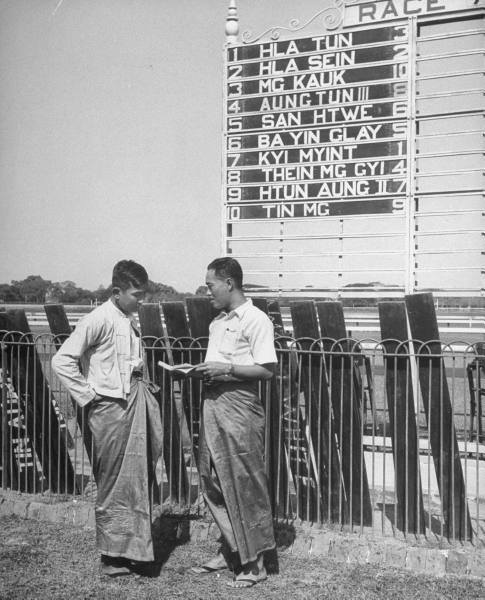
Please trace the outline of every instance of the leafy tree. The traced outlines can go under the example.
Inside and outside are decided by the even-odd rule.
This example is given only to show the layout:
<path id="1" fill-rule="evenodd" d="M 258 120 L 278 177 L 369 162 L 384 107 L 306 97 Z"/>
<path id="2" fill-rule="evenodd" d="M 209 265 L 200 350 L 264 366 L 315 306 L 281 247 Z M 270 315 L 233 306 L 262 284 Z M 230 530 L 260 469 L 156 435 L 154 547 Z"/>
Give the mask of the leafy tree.
<path id="1" fill-rule="evenodd" d="M 15 287 L 8 284 L 0 284 L 0 301 L 7 303 L 7 302 L 12 303 L 21 302 L 22 298 L 18 289 Z"/>
<path id="2" fill-rule="evenodd" d="M 110 296 L 111 294 L 111 289 L 112 289 L 111 285 L 107 288 L 105 288 L 101 283 L 98 288 L 93 293 L 94 300 L 99 303 L 105 302 Z"/>
<path id="3" fill-rule="evenodd" d="M 29 275 L 26 279 L 18 281 L 13 280 L 11 285 L 17 288 L 23 301 L 28 302 L 43 303 L 45 300 L 46 292 L 53 283 L 49 280 L 44 280 L 40 275 Z"/>
<path id="4" fill-rule="evenodd" d="M 147 301 L 154 302 L 160 302 L 165 300 L 172 301 L 177 300 L 181 300 L 189 294 L 180 293 L 171 286 L 162 283 L 158 283 L 151 281 L 149 281 L 147 297 Z"/>

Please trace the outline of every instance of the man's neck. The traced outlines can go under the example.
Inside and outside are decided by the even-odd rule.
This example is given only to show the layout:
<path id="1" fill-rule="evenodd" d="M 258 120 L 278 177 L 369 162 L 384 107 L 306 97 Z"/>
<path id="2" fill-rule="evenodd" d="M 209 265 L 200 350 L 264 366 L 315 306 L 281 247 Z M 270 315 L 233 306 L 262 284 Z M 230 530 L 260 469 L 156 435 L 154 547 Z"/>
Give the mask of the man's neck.
<path id="1" fill-rule="evenodd" d="M 237 309 L 238 308 L 247 301 L 246 297 L 242 291 L 237 291 L 236 293 L 235 291 L 233 297 L 231 297 L 231 300 L 229 305 L 225 311 L 230 312 Z"/>
<path id="2" fill-rule="evenodd" d="M 133 314 L 125 312 L 121 307 L 114 296 L 111 296 L 110 300 L 119 311 L 127 317 L 131 319 L 132 315 Z"/>

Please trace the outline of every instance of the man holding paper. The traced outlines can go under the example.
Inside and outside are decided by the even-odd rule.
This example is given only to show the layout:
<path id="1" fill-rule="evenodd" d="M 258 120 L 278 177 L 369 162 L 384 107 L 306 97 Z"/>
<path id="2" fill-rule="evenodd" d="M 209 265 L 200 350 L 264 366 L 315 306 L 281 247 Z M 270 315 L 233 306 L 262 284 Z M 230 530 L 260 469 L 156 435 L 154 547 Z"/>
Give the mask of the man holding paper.
<path id="1" fill-rule="evenodd" d="M 226 568 L 232 552 L 242 565 L 229 585 L 236 588 L 249 587 L 267 578 L 263 562 L 263 553 L 275 547 L 273 524 L 264 463 L 264 433 L 265 415 L 258 393 L 258 381 L 272 378 L 276 357 L 273 328 L 270 318 L 253 305 L 251 300 L 246 298 L 242 290 L 242 268 L 234 258 L 218 258 L 208 265 L 206 283 L 213 306 L 222 312 L 211 322 L 206 359 L 196 370 L 204 377 L 205 387 L 202 407 L 199 470 L 204 498 L 222 534 L 225 544 L 224 550 L 208 562 L 191 570 L 198 575 Z"/>

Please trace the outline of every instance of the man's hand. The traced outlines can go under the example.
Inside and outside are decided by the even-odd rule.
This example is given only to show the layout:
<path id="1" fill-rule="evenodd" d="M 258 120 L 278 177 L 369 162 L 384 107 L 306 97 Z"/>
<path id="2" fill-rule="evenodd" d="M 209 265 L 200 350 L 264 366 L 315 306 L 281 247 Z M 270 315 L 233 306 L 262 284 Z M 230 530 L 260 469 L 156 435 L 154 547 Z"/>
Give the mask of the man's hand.
<path id="1" fill-rule="evenodd" d="M 202 363 L 196 367 L 196 371 L 201 373 L 204 379 L 208 381 L 228 381 L 232 380 L 232 366 L 230 363 L 216 362 L 206 362 Z"/>

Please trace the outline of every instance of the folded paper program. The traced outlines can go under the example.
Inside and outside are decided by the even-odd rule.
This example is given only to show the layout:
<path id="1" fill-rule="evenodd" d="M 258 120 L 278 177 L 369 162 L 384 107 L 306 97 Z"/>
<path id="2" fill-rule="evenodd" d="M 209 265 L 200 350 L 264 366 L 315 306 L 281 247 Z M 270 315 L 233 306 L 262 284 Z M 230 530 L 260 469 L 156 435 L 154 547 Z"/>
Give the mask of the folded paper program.
<path id="1" fill-rule="evenodd" d="M 196 375 L 195 369 L 197 367 L 188 363 L 184 363 L 176 365 L 170 365 L 160 360 L 157 364 L 164 369 L 171 372 L 184 375 L 187 375 L 191 374 Z"/>

